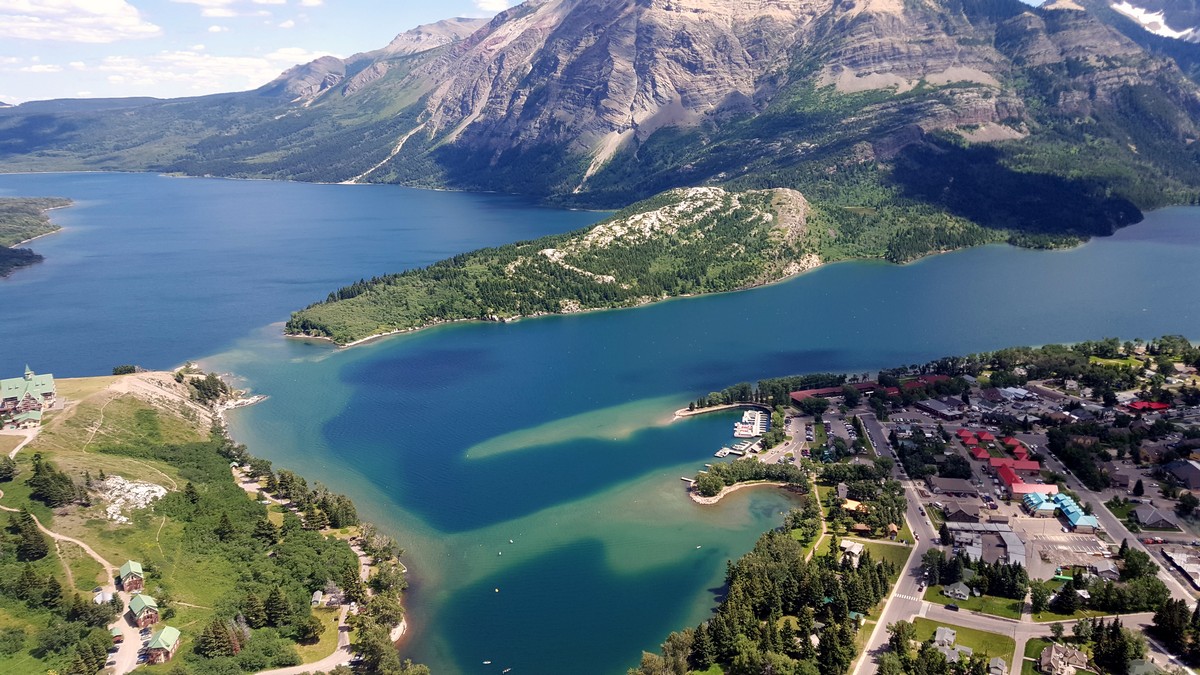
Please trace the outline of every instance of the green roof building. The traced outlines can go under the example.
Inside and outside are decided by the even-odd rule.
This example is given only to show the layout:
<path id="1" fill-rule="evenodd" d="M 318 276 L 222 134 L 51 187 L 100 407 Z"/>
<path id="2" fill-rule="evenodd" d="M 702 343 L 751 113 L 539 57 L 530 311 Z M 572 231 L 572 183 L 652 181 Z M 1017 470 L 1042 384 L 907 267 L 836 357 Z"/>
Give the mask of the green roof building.
<path id="1" fill-rule="evenodd" d="M 158 610 L 158 606 L 154 598 L 144 594 L 140 594 L 133 597 L 129 604 L 130 610 L 136 615 L 141 615 L 148 609 Z"/>
<path id="2" fill-rule="evenodd" d="M 140 562 L 129 560 L 119 568 L 119 576 L 123 590 L 129 592 L 144 589 L 144 574 L 142 566 Z"/>
<path id="3" fill-rule="evenodd" d="M 181 635 L 178 629 L 165 625 L 159 632 L 154 635 L 147 645 L 148 662 L 154 664 L 169 661 L 178 647 Z"/>
<path id="4" fill-rule="evenodd" d="M 23 377 L 18 378 L 0 379 L 0 414 L 11 415 L 42 409 L 51 406 L 55 400 L 56 390 L 53 375 L 49 374 L 37 375 L 27 365 Z"/>

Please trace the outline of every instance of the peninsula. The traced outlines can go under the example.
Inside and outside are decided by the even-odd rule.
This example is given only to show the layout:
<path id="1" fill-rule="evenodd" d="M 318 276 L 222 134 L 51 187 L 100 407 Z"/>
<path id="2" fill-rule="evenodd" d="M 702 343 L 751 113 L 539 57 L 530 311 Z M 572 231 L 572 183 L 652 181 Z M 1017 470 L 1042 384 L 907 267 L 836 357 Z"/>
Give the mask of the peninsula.
<path id="1" fill-rule="evenodd" d="M 61 227 L 51 222 L 47 213 L 51 209 L 69 206 L 72 202 L 68 199 L 56 198 L 0 198 L 0 278 L 6 277 L 19 268 L 41 262 L 44 258 L 29 249 L 16 247 L 35 238 L 58 231 Z"/>

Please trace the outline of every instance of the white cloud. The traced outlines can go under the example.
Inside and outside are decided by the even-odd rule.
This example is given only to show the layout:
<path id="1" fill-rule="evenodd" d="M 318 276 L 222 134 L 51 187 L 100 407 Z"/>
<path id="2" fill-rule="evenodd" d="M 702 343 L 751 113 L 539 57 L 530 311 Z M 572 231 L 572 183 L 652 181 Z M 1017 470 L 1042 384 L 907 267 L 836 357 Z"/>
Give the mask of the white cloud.
<path id="1" fill-rule="evenodd" d="M 216 33 L 227 32 L 230 30 L 228 26 L 215 25 L 211 25 L 207 30 L 211 33 Z"/>
<path id="2" fill-rule="evenodd" d="M 79 61 L 71 61 L 68 65 L 73 69 L 78 70 L 82 70 L 86 68 L 85 62 Z"/>
<path id="3" fill-rule="evenodd" d="M 296 47 L 277 49 L 263 56 L 220 56 L 198 50 L 165 51 L 146 57 L 111 56 L 104 59 L 96 66 L 89 69 L 103 75 L 109 83 L 132 89 L 155 89 L 184 87 L 194 93 L 205 93 L 254 88 L 272 80 L 284 70 L 299 63 L 304 63 L 329 54 L 325 52 L 315 52 Z"/>
<path id="4" fill-rule="evenodd" d="M 296 24 L 295 20 L 289 19 L 278 24 L 278 28 L 287 29 L 294 28 Z"/>
<path id="5" fill-rule="evenodd" d="M 475 0 L 475 6 L 480 10 L 486 12 L 494 13 L 506 10 L 512 5 L 508 0 Z"/>
<path id="6" fill-rule="evenodd" d="M 300 5 L 306 7 L 314 7 L 323 5 L 323 0 L 300 0 Z"/>
<path id="7" fill-rule="evenodd" d="M 36 65 L 27 66 L 19 69 L 21 72 L 34 73 L 57 73 L 62 71 L 62 67 L 54 64 L 34 64 Z"/>
<path id="8" fill-rule="evenodd" d="M 90 43 L 109 43 L 123 40 L 152 37 L 162 34 L 161 27 L 144 20 L 137 9 L 124 0 L 0 0 L 0 38 Z"/>

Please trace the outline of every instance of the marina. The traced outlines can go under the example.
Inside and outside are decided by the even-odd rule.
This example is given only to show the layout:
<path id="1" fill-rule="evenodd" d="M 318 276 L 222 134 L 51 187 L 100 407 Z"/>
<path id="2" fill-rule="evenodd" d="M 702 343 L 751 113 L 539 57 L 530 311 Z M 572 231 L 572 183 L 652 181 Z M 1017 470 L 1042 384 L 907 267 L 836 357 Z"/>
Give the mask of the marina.
<path id="1" fill-rule="evenodd" d="M 741 422 L 734 423 L 734 436 L 737 438 L 755 438 L 763 435 L 769 430 L 770 422 L 770 415 L 757 410 L 749 410 L 744 412 Z"/>

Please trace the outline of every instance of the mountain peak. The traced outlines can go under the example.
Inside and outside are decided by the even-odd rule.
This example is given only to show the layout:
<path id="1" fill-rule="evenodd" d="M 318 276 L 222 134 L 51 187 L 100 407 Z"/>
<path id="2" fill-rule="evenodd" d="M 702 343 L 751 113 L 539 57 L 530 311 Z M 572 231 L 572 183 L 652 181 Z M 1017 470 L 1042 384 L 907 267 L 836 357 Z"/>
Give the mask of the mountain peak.
<path id="1" fill-rule="evenodd" d="M 457 17 L 419 26 L 399 34 L 386 47 L 371 54 L 382 56 L 405 56 L 420 53 L 462 40 L 487 24 L 489 19 Z"/>

